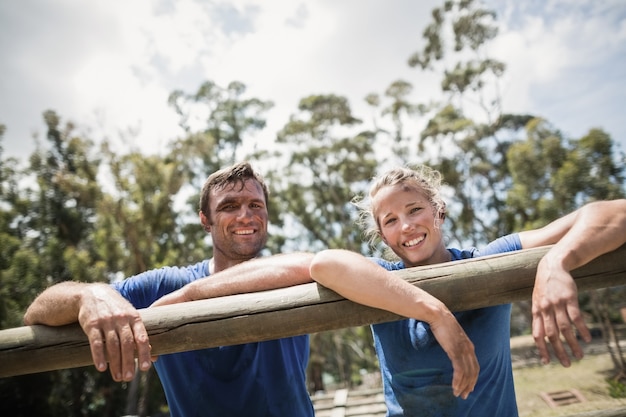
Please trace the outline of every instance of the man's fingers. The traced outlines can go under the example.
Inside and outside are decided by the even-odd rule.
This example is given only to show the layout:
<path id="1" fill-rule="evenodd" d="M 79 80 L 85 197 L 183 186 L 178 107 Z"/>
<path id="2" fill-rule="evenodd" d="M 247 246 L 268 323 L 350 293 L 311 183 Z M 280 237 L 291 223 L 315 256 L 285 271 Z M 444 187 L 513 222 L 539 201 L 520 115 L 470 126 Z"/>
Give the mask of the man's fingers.
<path id="1" fill-rule="evenodd" d="M 102 334 L 98 329 L 94 329 L 89 332 L 88 337 L 90 345 L 90 349 L 93 361 L 95 366 L 97 370 L 101 372 L 106 371 L 107 367 L 107 363 L 106 356 L 104 350 L 104 342 Z"/>
<path id="2" fill-rule="evenodd" d="M 135 339 L 130 325 L 125 325 L 120 328 L 118 332 L 120 344 L 119 349 L 121 354 L 122 376 L 124 381 L 130 381 L 134 378 L 136 369 L 135 354 Z"/>
<path id="3" fill-rule="evenodd" d="M 115 328 L 104 330 L 94 327 L 88 333 L 92 358 L 97 369 L 101 372 L 107 370 L 107 362 L 112 377 L 116 382 L 132 380 L 135 376 L 137 364 L 134 357 L 137 357 L 139 368 L 143 371 L 148 370 L 155 359 L 151 355 L 151 347 L 149 343 L 147 332 L 141 319 L 135 321 L 132 328 L 128 322 Z"/>
<path id="4" fill-rule="evenodd" d="M 105 332 L 106 338 L 106 351 L 109 361 L 109 367 L 112 378 L 116 381 L 119 382 L 123 380 L 122 368 L 123 364 L 122 357 L 120 350 L 120 342 L 119 337 L 115 329 L 112 329 Z"/>
<path id="5" fill-rule="evenodd" d="M 134 339 L 136 348 L 139 368 L 143 371 L 147 371 L 150 367 L 153 361 L 151 355 L 151 346 L 149 342 L 148 334 L 142 321 L 138 320 L 133 326 Z"/>

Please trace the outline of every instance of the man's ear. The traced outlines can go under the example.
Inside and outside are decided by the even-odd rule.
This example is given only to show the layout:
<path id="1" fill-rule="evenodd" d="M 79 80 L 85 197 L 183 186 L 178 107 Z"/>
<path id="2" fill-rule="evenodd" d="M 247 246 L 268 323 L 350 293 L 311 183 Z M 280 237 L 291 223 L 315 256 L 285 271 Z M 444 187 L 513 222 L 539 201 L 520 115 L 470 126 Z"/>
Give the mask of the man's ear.
<path id="1" fill-rule="evenodd" d="M 199 214 L 200 219 L 201 223 L 202 224 L 204 229 L 209 233 L 211 232 L 211 227 L 209 219 L 208 219 L 202 211 L 200 211 Z"/>

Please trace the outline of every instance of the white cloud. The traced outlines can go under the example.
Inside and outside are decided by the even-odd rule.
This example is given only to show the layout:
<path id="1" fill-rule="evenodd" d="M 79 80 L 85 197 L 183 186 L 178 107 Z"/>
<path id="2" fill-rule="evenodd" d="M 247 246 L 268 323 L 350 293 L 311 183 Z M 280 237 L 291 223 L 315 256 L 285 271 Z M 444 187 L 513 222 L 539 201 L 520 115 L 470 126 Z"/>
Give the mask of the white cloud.
<path id="1" fill-rule="evenodd" d="M 0 121 L 9 127 L 2 144 L 8 153 L 27 156 L 31 130 L 44 130 L 40 114 L 48 108 L 56 110 L 64 119 L 90 125 L 94 134 L 106 134 L 112 139 L 129 126 L 141 129 L 141 145 L 150 150 L 160 150 L 167 140 L 179 134 L 176 117 L 167 105 L 167 97 L 175 88 L 193 93 L 203 81 L 212 80 L 222 86 L 237 79 L 247 85 L 249 95 L 276 102 L 265 135 L 273 135 L 296 110 L 297 102 L 306 95 L 331 93 L 348 97 L 357 116 L 367 118 L 371 115 L 362 100 L 368 92 L 382 93 L 393 80 L 404 79 L 414 84 L 415 98 L 425 102 L 438 91 L 438 83 L 406 65 L 408 56 L 420 47 L 421 33 L 437 1 L 322 0 L 300 3 L 284 0 L 212 2 L 193 0 L 168 1 L 136 0 L 94 0 L 87 3 L 71 0 L 50 3 L 39 0 L 0 3 L 0 51 L 5 58 L 0 63 Z M 626 6 L 620 0 L 568 2 L 564 1 L 492 2 L 502 17 L 502 30 L 493 47 L 494 53 L 509 64 L 504 88 L 506 111 L 539 113 L 569 133 L 578 136 L 594 124 L 606 128 L 615 138 L 626 143 L 626 132 L 617 111 L 623 102 L 625 79 Z"/>
<path id="2" fill-rule="evenodd" d="M 608 131 L 624 150 L 626 143 L 626 131 L 619 120 L 618 110 L 625 92 L 626 75 L 625 66 L 626 46 L 624 35 L 626 16 L 626 4 L 618 1 L 592 2 L 571 2 L 555 0 L 550 2 L 507 2 L 503 13 L 502 30 L 494 45 L 494 52 L 508 64 L 505 106 L 509 111 L 528 112 L 544 116 L 571 137 L 579 137 L 593 127 L 600 127 Z"/>

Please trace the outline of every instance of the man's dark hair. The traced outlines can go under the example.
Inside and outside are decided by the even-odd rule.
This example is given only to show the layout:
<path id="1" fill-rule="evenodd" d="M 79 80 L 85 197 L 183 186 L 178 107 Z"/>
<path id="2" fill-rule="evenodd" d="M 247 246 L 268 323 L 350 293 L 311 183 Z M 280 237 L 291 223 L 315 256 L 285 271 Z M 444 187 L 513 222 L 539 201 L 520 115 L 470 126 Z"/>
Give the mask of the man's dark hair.
<path id="1" fill-rule="evenodd" d="M 208 177 L 203 186 L 200 199 L 200 210 L 205 216 L 209 217 L 209 207 L 210 191 L 213 189 L 222 189 L 228 186 L 239 184 L 242 190 L 245 185 L 245 182 L 250 179 L 257 181 L 262 188 L 264 194 L 266 205 L 268 201 L 269 191 L 262 176 L 254 170 L 248 162 L 244 161 L 236 164 L 232 166 L 221 169 L 215 172 Z"/>

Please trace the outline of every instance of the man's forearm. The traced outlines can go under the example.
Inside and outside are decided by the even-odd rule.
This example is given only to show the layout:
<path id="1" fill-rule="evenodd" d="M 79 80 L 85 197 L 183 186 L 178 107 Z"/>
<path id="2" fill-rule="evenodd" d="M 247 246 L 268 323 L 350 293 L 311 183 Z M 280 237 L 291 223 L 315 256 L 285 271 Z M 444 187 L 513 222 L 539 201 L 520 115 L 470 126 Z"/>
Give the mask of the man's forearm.
<path id="1" fill-rule="evenodd" d="M 24 321 L 25 325 L 42 324 L 53 326 L 59 326 L 72 323 L 77 322 L 83 295 L 88 286 L 97 286 L 97 290 L 106 293 L 115 291 L 106 284 L 89 284 L 67 281 L 52 286 L 43 291 L 33 302 L 28 308 L 24 316 Z"/>

